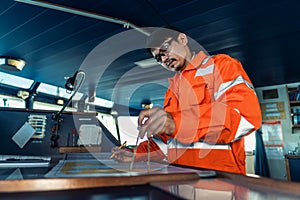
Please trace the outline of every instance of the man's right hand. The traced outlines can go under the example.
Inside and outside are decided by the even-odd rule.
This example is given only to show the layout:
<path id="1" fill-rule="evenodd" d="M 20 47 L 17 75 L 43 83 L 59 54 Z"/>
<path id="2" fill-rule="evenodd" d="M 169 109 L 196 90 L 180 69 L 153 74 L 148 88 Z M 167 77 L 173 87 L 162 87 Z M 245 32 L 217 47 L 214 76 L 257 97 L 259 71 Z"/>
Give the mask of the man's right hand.
<path id="1" fill-rule="evenodd" d="M 147 137 L 150 138 L 154 136 L 164 133 L 164 134 L 171 135 L 174 133 L 175 129 L 175 123 L 173 118 L 171 114 L 167 112 L 163 109 L 162 108 L 154 107 L 154 108 L 143 110 L 140 113 L 138 119 L 138 123 L 139 137 L 142 138 L 147 134 Z"/>

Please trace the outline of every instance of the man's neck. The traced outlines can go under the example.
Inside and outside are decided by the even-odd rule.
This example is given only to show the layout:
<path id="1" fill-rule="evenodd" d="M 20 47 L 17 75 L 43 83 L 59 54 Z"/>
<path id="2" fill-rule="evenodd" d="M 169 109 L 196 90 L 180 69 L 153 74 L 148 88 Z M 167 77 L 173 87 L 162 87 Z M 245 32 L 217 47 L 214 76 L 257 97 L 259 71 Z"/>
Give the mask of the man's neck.
<path id="1" fill-rule="evenodd" d="M 192 52 L 191 53 L 190 49 L 188 49 L 187 54 L 185 61 L 184 66 L 181 71 L 178 72 L 181 73 L 187 66 L 194 58 L 195 56 L 195 52 L 194 51 Z"/>

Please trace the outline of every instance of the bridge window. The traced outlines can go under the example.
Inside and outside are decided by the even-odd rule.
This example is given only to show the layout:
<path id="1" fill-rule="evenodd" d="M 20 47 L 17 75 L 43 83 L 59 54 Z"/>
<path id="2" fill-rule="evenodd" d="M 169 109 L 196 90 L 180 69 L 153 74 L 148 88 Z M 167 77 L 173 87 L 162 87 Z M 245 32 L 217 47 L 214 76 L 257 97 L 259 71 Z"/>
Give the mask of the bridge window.
<path id="1" fill-rule="evenodd" d="M 0 73 L 0 83 L 16 87 L 25 89 L 29 89 L 33 83 L 34 81 L 29 79 L 13 75 L 1 72 Z"/>
<path id="2" fill-rule="evenodd" d="M 25 108 L 26 104 L 24 100 L 16 97 L 4 95 L 0 95 L 0 107 L 18 108 Z"/>
<path id="3" fill-rule="evenodd" d="M 43 102 L 38 101 L 34 101 L 33 108 L 34 109 L 48 110 L 59 111 L 62 107 L 61 105 L 57 105 Z M 76 112 L 77 110 L 76 108 L 66 107 L 65 111 L 71 111 Z"/>
<path id="4" fill-rule="evenodd" d="M 70 98 L 71 94 L 70 92 L 67 92 L 67 90 L 63 88 L 48 84 L 44 83 L 41 83 L 38 88 L 37 91 L 38 92 L 39 92 L 55 96 L 57 96 L 65 98 Z"/>

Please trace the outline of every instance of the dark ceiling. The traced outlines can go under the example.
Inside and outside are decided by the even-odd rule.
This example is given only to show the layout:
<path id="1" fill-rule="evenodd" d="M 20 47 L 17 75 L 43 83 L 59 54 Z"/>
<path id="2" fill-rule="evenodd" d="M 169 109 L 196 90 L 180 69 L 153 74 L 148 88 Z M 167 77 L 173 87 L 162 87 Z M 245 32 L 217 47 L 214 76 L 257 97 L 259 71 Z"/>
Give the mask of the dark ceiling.
<path id="1" fill-rule="evenodd" d="M 206 48 L 209 54 L 225 53 L 240 60 L 253 82 L 255 87 L 296 82 L 300 81 L 300 69 L 298 61 L 300 57 L 300 0 L 214 0 L 206 1 L 195 0 L 191 1 L 181 0 L 61 0 L 36 1 L 25 0 L 30 3 L 42 2 L 53 7 L 58 6 L 78 12 L 77 14 L 12 0 L 2 0 L 0 8 L 0 56 L 7 56 L 25 59 L 27 64 L 23 71 L 8 73 L 63 87 L 66 81 L 64 77 L 72 76 L 79 69 L 87 72 L 83 93 L 96 86 L 96 96 L 106 99 L 112 100 L 119 104 L 140 109 L 142 102 L 150 101 L 157 105 L 162 105 L 164 93 L 168 84 L 167 78 L 173 75 L 159 66 L 144 68 L 136 66 L 135 62 L 145 59 L 150 58 L 146 51 L 133 43 L 141 44 L 145 38 L 145 34 L 133 28 L 133 25 L 140 27 L 159 27 L 167 25 L 175 25 Z M 95 16 L 105 16 L 109 19 L 114 18 L 115 22 L 111 22 L 95 18 Z M 86 12 L 91 16 L 81 16 Z"/>

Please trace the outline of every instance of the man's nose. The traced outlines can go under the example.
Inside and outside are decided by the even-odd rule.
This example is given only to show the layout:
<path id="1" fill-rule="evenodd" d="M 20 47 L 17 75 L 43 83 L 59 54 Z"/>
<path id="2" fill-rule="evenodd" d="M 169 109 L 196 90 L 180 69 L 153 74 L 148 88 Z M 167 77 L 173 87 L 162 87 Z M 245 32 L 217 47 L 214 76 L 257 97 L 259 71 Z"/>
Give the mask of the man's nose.
<path id="1" fill-rule="evenodd" d="M 161 56 L 162 62 L 163 63 L 164 63 L 168 60 L 169 56 L 169 53 L 167 52 L 165 52 L 164 55 Z"/>

